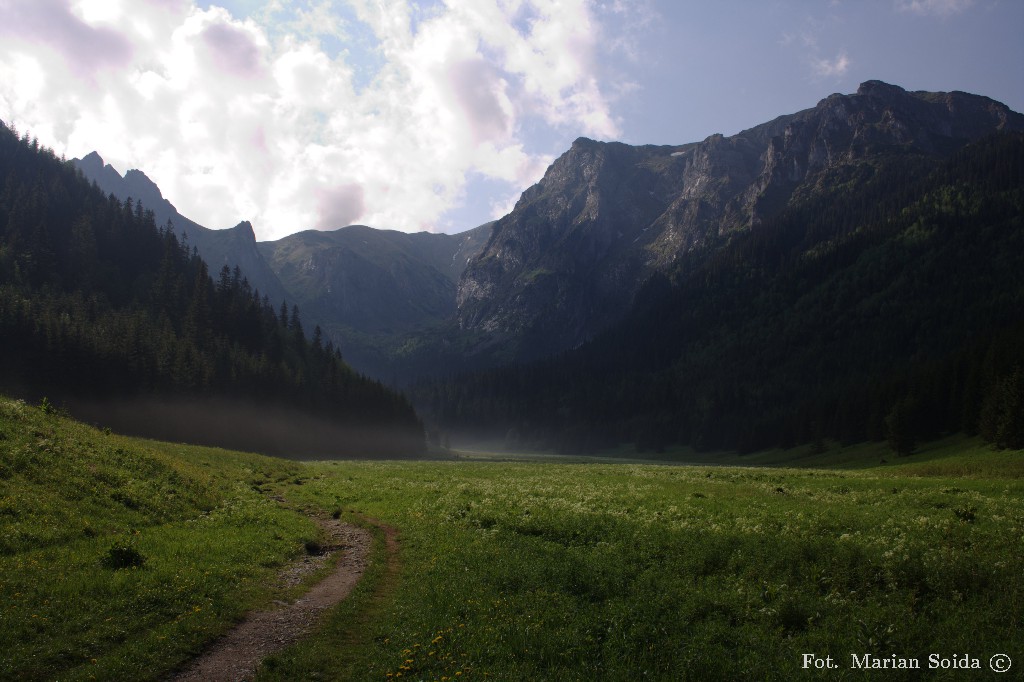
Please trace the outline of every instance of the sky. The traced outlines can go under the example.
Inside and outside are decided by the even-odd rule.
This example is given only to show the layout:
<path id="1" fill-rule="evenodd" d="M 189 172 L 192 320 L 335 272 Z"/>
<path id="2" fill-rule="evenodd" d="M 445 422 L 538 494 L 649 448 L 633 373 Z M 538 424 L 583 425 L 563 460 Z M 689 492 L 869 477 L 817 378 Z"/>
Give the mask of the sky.
<path id="1" fill-rule="evenodd" d="M 741 130 L 812 106 L 832 93 L 853 93 L 864 80 L 878 79 L 913 90 L 974 92 L 1024 110 L 1024 0 L 1009 0 L 274 0 L 0 0 L 0 119 L 70 159 L 95 151 L 122 173 L 136 167 L 147 174 L 184 216 L 215 230 L 251 220 L 259 240 L 272 240 L 305 229 L 329 230 L 356 223 L 405 231 L 460 232 L 508 213 L 517 199 L 578 136 L 638 144 L 681 144 Z"/>

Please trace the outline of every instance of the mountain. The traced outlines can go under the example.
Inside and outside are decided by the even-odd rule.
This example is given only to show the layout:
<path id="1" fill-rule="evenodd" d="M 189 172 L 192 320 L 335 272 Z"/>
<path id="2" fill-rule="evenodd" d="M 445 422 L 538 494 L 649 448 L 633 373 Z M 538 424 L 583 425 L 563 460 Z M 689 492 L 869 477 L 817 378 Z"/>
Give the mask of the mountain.
<path id="1" fill-rule="evenodd" d="M 130 171 L 122 178 L 94 153 L 76 163 L 100 186 L 122 197 L 136 195 L 181 226 L 215 271 L 223 264 L 237 265 L 261 293 L 299 305 L 309 326 L 318 325 L 359 371 L 404 384 L 417 377 L 540 358 L 578 346 L 627 315 L 643 285 L 654 275 L 669 275 L 684 263 L 694 268 L 737 239 L 799 204 L 829 194 L 835 187 L 864 184 L 880 166 L 899 158 L 908 173 L 925 172 L 969 142 L 994 132 L 1024 129 L 1024 118 L 996 101 L 965 93 L 910 92 L 878 81 L 867 81 L 852 95 L 832 94 L 810 109 L 784 116 L 729 137 L 714 134 L 701 142 L 666 146 L 636 146 L 580 138 L 552 164 L 541 181 L 525 191 L 509 216 L 459 235 L 409 234 L 353 225 L 329 232 L 307 231 L 258 245 L 247 222 L 229 230 L 209 231 L 181 217 L 142 172 Z"/>
<path id="2" fill-rule="evenodd" d="M 857 183 L 882 159 L 899 156 L 934 164 L 969 142 L 994 132 L 1024 129 L 1024 116 L 991 99 L 960 92 L 943 93 L 911 92 L 877 81 L 868 81 L 853 95 L 832 94 L 811 109 L 784 116 L 729 137 L 714 134 L 701 142 L 675 146 L 633 146 L 580 139 L 548 169 L 542 181 L 525 191 L 512 212 L 495 223 L 492 238 L 463 274 L 458 287 L 457 325 L 465 332 L 492 335 L 502 345 L 514 347 L 516 358 L 536 358 L 578 345 L 625 314 L 642 284 L 654 273 L 668 273 L 682 258 L 712 254 L 738 235 L 753 230 L 787 208 L 845 183 Z"/>
<path id="3" fill-rule="evenodd" d="M 355 225 L 332 231 L 303 231 L 272 242 L 259 243 L 260 252 L 306 315 L 318 319 L 325 332 L 341 346 L 350 362 L 371 374 L 385 376 L 395 363 L 394 350 L 409 335 L 436 328 L 453 315 L 456 308 L 456 285 L 468 260 L 479 253 L 490 233 L 491 223 L 456 235 L 421 232 L 410 234 Z"/>
<path id="4" fill-rule="evenodd" d="M 413 234 L 354 225 L 331 231 L 302 231 L 279 240 L 257 243 L 252 225 L 246 220 L 231 229 L 210 230 L 181 215 L 142 170 L 130 169 L 123 177 L 94 152 L 71 162 L 104 191 L 123 200 L 132 199 L 153 212 L 158 225 L 172 224 L 176 233 L 193 246 L 216 274 L 226 264 L 231 271 L 237 266 L 252 286 L 276 304 L 283 300 L 299 306 L 309 327 L 320 326 L 326 337 L 344 351 L 346 360 L 362 373 L 381 378 L 419 374 L 429 361 L 418 350 L 407 364 L 402 349 L 412 336 L 416 347 L 423 345 L 423 334 L 434 335 L 455 313 L 457 283 L 468 262 L 481 251 L 489 236 L 493 222 L 455 235 L 422 232 Z"/>
<path id="5" fill-rule="evenodd" d="M 44 402 L 63 404 L 76 415 L 140 435 L 300 456 L 410 456 L 423 450 L 423 427 L 407 400 L 347 367 L 332 343 L 316 333 L 308 336 L 296 307 L 283 304 L 279 311 L 236 270 L 221 270 L 215 281 L 206 262 L 172 230 L 157 226 L 154 213 L 139 202 L 123 201 L 87 181 L 78 169 L 0 123 L 0 383 L 0 389 Z M 232 247 L 237 229 L 218 234 Z"/>
<path id="6" fill-rule="evenodd" d="M 139 169 L 129 169 L 123 177 L 95 151 L 80 159 L 74 159 L 70 162 L 102 190 L 124 201 L 131 199 L 135 202 L 141 202 L 146 209 L 153 211 L 156 224 L 162 227 L 170 223 L 178 237 L 196 249 L 215 274 L 226 264 L 231 270 L 238 266 L 252 287 L 276 304 L 290 296 L 258 250 L 252 225 L 245 220 L 232 228 L 216 230 L 205 227 L 181 215 L 173 205 L 163 197 L 161 189 Z"/>
<path id="7" fill-rule="evenodd" d="M 568 452 L 587 452 L 632 443 L 638 451 L 660 450 L 670 445 L 746 450 L 836 440 L 846 443 L 889 439 L 900 454 L 913 451 L 913 441 L 953 432 L 979 433 L 999 447 L 1024 447 L 1024 158 L 1024 132 L 996 131 L 947 155 L 906 146 L 863 158 L 864 162 L 817 177 L 813 188 L 798 184 L 783 210 L 765 214 L 755 226 L 712 237 L 719 246 L 680 252 L 673 266 L 648 278 L 624 317 L 583 345 L 555 357 L 419 384 L 415 397 L 420 410 L 443 429 L 507 438 L 510 446 L 554 448 Z"/>

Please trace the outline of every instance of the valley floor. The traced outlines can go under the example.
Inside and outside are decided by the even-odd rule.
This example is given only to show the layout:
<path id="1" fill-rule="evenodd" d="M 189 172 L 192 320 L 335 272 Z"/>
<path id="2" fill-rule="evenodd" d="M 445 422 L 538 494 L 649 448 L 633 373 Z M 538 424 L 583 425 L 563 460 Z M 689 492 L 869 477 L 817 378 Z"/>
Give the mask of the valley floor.
<path id="1" fill-rule="evenodd" d="M 277 582 L 282 567 L 324 539 L 304 511 L 357 521 L 371 515 L 397 530 L 397 557 L 389 562 L 384 532 L 377 529 L 364 578 L 311 636 L 266 659 L 256 678 L 262 680 L 519 679 L 845 679 L 865 674 L 850 668 L 865 656 L 918 660 L 924 670 L 939 655 L 929 679 L 986 679 L 993 656 L 1007 654 L 1015 667 L 1024 665 L 1024 452 L 995 451 L 962 436 L 926 445 L 910 458 L 896 458 L 877 446 L 715 456 L 716 466 L 554 461 L 292 462 L 233 452 L 122 438 L 15 401 L 0 402 L 0 679 L 161 679 L 191 659 L 247 612 L 296 595 L 301 588 Z M 887 670 L 877 679 L 916 679 L 914 671 Z M 983 670 L 953 668 L 955 661 L 976 659 Z M 826 658 L 839 668 L 815 669 Z"/>

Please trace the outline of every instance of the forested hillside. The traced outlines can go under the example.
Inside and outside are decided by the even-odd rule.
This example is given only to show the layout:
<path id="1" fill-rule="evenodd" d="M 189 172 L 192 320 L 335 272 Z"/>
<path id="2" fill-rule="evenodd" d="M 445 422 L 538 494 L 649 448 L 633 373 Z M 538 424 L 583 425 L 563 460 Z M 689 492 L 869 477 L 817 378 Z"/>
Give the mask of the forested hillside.
<path id="1" fill-rule="evenodd" d="M 890 438 L 898 451 L 911 452 L 915 440 L 952 431 L 980 432 L 999 446 L 1022 447 L 1024 437 L 1024 136 L 1006 132 L 968 146 L 945 161 L 899 149 L 839 168 L 821 180 L 814 192 L 755 228 L 733 235 L 725 245 L 681 259 L 669 276 L 655 275 L 640 292 L 627 319 L 579 349 L 545 362 L 468 375 L 421 385 L 416 397 L 444 429 L 506 434 L 510 443 L 582 452 L 633 442 L 639 450 L 658 450 L 671 444 L 746 449 L 837 439 L 847 442 Z"/>
<path id="2" fill-rule="evenodd" d="M 85 407 L 89 418 L 130 425 L 131 431 L 281 452 L 322 455 L 415 452 L 422 448 L 422 425 L 405 399 L 353 372 L 318 329 L 304 331 L 299 309 L 275 302 L 251 287 L 238 269 L 223 268 L 214 279 L 199 254 L 169 228 L 155 225 L 153 213 L 129 199 L 123 203 L 85 180 L 77 170 L 28 138 L 0 124 L 0 382 L 5 390 Z M 295 413 L 303 414 L 302 433 L 267 432 L 261 443 L 258 424 Z M 179 413 L 175 408 L 198 404 L 205 415 Z M 118 401 L 118 409 L 105 414 L 100 406 L 106 401 Z M 219 409 L 240 421 L 216 423 Z M 139 411 L 158 398 L 158 407 Z M 240 418 L 247 409 L 252 419 Z"/>
<path id="3" fill-rule="evenodd" d="M 304 230 L 275 241 L 259 243 L 260 252 L 288 292 L 289 298 L 320 323 L 325 335 L 344 347 L 345 360 L 362 372 L 390 381 L 428 372 L 432 367 L 432 359 L 407 349 L 431 342 L 455 312 L 457 282 L 468 260 L 479 252 L 491 232 L 489 223 L 456 235 L 423 232 L 409 233 L 352 225 L 329 231 Z"/>

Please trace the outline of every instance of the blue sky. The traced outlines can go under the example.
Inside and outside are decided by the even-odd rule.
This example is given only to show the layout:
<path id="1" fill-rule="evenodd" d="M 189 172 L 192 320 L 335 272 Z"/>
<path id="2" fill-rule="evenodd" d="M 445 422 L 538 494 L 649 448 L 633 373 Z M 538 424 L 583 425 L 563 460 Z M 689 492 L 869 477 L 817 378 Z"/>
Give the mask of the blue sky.
<path id="1" fill-rule="evenodd" d="M 834 92 L 852 93 L 863 80 L 880 79 L 913 90 L 963 90 L 989 96 L 1024 111 L 1024 3 L 1019 0 L 545 0 L 219 0 L 0 0 L 0 118 L 71 158 L 96 150 L 121 173 L 132 167 L 145 171 L 184 215 L 215 229 L 250 219 L 260 239 L 274 239 L 302 229 L 332 229 L 356 222 L 388 229 L 458 232 L 504 214 L 577 136 L 634 143 L 680 144 L 740 130 L 808 107 Z"/>

